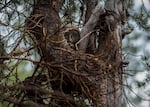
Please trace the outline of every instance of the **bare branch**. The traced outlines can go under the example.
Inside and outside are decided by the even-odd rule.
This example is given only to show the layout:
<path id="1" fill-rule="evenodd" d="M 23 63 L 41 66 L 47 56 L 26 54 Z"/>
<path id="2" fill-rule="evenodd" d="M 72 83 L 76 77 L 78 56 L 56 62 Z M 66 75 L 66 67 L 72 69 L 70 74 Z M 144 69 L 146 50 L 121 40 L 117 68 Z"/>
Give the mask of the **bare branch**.
<path id="1" fill-rule="evenodd" d="M 90 32 L 93 30 L 97 23 L 99 19 L 99 16 L 105 13 L 104 6 L 104 2 L 102 3 L 101 1 L 95 8 L 89 19 L 81 31 L 81 39 L 85 37 L 83 36 L 85 36 Z M 79 49 L 84 52 L 86 51 L 88 41 L 89 37 L 88 36 L 83 40 L 82 41 L 79 45 Z"/>
<path id="2" fill-rule="evenodd" d="M 96 6 L 98 2 L 98 0 L 87 0 L 86 3 L 86 8 L 87 6 L 85 17 L 85 23 L 88 21 L 91 15 L 93 10 Z"/>

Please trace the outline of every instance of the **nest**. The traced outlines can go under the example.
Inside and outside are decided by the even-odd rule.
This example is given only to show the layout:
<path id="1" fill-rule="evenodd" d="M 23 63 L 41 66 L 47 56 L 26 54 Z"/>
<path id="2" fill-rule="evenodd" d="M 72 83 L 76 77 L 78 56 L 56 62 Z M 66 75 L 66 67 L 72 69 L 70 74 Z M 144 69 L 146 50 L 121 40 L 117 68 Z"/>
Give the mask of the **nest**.
<path id="1" fill-rule="evenodd" d="M 39 68 L 35 71 L 34 75 L 31 77 L 26 78 L 23 83 L 25 87 L 35 87 L 30 89 L 25 90 L 25 94 L 27 98 L 28 98 L 32 101 L 37 103 L 51 105 L 49 106 L 56 107 L 85 107 L 94 106 L 94 102 L 97 100 L 99 91 L 100 83 L 99 81 L 109 75 L 112 75 L 113 71 L 114 68 L 112 63 L 108 64 L 108 62 L 106 65 L 106 61 L 102 60 L 95 56 L 91 54 L 84 54 L 76 51 L 72 51 L 64 48 L 53 47 L 49 47 L 48 50 L 52 50 L 47 53 L 49 56 L 44 59 L 44 61 L 41 61 Z M 55 55 L 54 53 L 55 50 Z"/>

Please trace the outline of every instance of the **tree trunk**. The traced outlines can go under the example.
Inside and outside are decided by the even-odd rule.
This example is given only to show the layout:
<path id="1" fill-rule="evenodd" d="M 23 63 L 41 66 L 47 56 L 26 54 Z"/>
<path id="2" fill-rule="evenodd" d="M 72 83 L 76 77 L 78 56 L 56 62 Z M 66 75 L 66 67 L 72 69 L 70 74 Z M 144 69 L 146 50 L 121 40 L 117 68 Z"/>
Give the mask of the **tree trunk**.
<path id="1" fill-rule="evenodd" d="M 122 60 L 121 55 L 121 28 L 123 23 L 125 14 L 123 6 L 123 0 L 106 0 L 105 4 L 96 0 L 86 0 L 86 8 L 85 22 L 83 27 L 80 32 L 80 40 L 74 44 L 78 48 L 73 48 L 70 46 L 67 38 L 65 38 L 64 30 L 61 26 L 61 21 L 59 15 L 59 11 L 62 5 L 63 5 L 63 1 L 59 0 L 39 0 L 37 4 L 34 8 L 30 20 L 27 25 L 29 29 L 35 31 L 31 33 L 35 35 L 37 41 L 39 42 L 42 53 L 42 60 L 43 64 L 47 67 L 48 71 L 47 70 L 46 75 L 42 73 L 42 75 L 45 75 L 42 82 L 48 81 L 53 91 L 51 95 L 51 106 L 74 107 L 87 107 L 87 98 L 89 103 L 95 107 L 120 107 L 121 102 L 120 99 L 121 95 L 122 73 L 121 64 Z M 34 25 L 38 25 L 34 27 L 30 27 Z M 74 34 L 77 36 L 78 32 Z"/>

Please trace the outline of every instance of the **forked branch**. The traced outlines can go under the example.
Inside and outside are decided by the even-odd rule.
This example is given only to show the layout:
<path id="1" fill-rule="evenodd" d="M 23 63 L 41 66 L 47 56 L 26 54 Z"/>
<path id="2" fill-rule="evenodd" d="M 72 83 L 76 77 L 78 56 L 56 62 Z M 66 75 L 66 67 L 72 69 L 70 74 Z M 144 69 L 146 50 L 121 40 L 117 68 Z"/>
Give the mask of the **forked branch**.
<path id="1" fill-rule="evenodd" d="M 98 3 L 94 10 L 93 11 L 93 12 L 90 17 L 88 21 L 87 21 L 85 25 L 81 31 L 81 39 L 84 38 L 80 43 L 79 45 L 79 49 L 84 52 L 86 51 L 88 41 L 89 37 L 88 35 L 85 39 L 84 36 L 85 36 L 94 29 L 99 19 L 99 16 L 105 13 L 104 6 L 104 2 L 99 2 L 101 3 Z"/>

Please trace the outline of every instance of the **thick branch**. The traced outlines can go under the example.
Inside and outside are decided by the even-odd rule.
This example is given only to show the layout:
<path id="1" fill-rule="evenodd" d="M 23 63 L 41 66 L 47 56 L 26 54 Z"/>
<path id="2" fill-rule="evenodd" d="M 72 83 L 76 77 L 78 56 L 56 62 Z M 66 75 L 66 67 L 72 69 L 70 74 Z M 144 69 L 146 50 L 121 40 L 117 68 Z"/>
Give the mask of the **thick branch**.
<path id="1" fill-rule="evenodd" d="M 98 3 L 98 0 L 87 0 L 86 5 L 87 10 L 86 8 L 85 20 L 85 23 L 88 21 L 94 9 Z M 88 42 L 86 52 L 89 53 L 95 53 L 96 47 L 96 42 L 95 44 L 96 40 L 96 35 L 97 34 L 93 33 L 88 36 L 90 36 Z"/>
<path id="2" fill-rule="evenodd" d="M 86 9 L 87 7 L 85 17 L 85 23 L 88 21 L 91 15 L 93 10 L 96 6 L 98 2 L 96 1 L 98 0 L 87 0 L 86 3 Z"/>
<path id="3" fill-rule="evenodd" d="M 84 38 L 80 43 L 79 45 L 79 49 L 84 52 L 86 51 L 88 41 L 89 37 L 88 35 L 85 39 L 84 36 L 85 36 L 90 32 L 93 30 L 97 23 L 99 19 L 99 16 L 103 14 L 104 14 L 105 10 L 104 9 L 104 3 L 100 2 L 95 8 L 89 19 L 81 31 L 81 39 Z"/>

